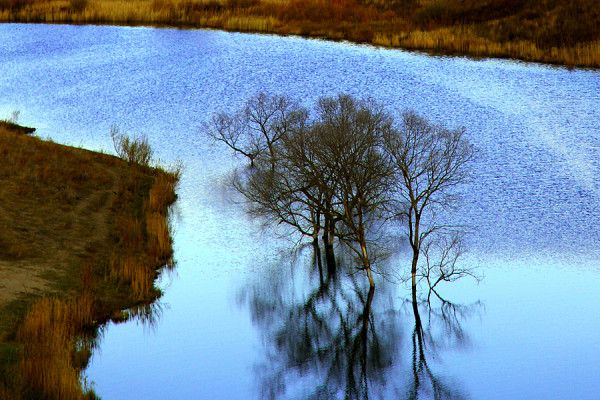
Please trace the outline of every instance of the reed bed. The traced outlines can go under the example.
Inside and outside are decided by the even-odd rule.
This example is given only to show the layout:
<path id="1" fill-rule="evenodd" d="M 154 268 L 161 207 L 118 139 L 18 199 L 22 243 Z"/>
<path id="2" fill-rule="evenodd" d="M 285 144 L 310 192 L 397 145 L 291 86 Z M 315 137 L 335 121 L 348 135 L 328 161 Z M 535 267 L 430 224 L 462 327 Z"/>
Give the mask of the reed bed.
<path id="1" fill-rule="evenodd" d="M 600 68 L 600 12 L 594 0 L 563 0 L 527 1 L 505 0 L 398 0 L 390 1 L 366 0 L 98 0 L 0 0 L 0 21 L 91 24 L 144 25 L 216 28 L 227 30 L 318 37 L 336 40 L 346 40 L 382 46 L 426 51 L 438 54 L 458 54 L 479 57 L 507 57 L 538 62 Z"/>
<path id="2" fill-rule="evenodd" d="M 499 43 L 472 35 L 468 30 L 461 31 L 449 29 L 441 29 L 434 31 L 415 31 L 392 35 L 386 34 L 374 34 L 373 43 L 380 46 L 389 47 L 399 47 L 408 49 L 429 51 L 435 54 L 445 53 L 450 54 L 466 54 L 476 57 L 514 58 L 529 61 L 575 66 L 600 67 L 600 41 L 582 44 L 566 48 L 539 48 L 536 44 L 526 41 Z"/>
<path id="3" fill-rule="evenodd" d="M 69 299 L 47 298 L 42 299 L 35 304 L 27 315 L 18 331 L 16 340 L 23 344 L 23 357 L 20 364 L 20 373 L 24 382 L 23 389 L 23 398 L 48 398 L 53 399 L 76 400 L 84 398 L 84 390 L 81 384 L 80 370 L 73 364 L 73 351 L 78 332 L 85 326 L 91 324 L 94 313 L 93 300 L 90 294 L 83 294 L 74 298 Z"/>

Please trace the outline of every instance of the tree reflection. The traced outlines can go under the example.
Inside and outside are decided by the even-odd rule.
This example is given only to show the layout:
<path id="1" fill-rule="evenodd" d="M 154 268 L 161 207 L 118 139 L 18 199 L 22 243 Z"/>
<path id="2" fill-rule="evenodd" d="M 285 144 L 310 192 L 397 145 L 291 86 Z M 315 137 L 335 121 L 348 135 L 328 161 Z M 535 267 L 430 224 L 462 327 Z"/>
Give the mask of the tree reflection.
<path id="1" fill-rule="evenodd" d="M 412 346 L 412 376 L 408 383 L 407 398 L 412 400 L 421 399 L 464 399 L 469 398 L 461 389 L 459 384 L 447 380 L 443 374 L 436 373 L 430 366 L 428 362 L 428 357 L 436 357 L 443 348 L 464 349 L 469 345 L 469 337 L 462 324 L 471 316 L 478 313 L 482 310 L 482 304 L 478 302 L 468 305 L 455 304 L 441 298 L 439 307 L 432 307 L 431 301 L 418 301 L 414 288 L 412 292 L 411 307 L 414 318 L 414 327 L 411 338 Z M 423 322 L 419 308 L 424 309 L 426 318 L 426 326 Z"/>
<path id="2" fill-rule="evenodd" d="M 255 286 L 249 289 L 244 296 L 249 305 L 254 321 L 264 334 L 267 350 L 266 360 L 256 370 L 260 383 L 261 397 L 267 399 L 290 397 L 325 399 L 340 397 L 351 399 L 369 399 L 374 389 L 385 385 L 385 372 L 391 367 L 399 340 L 399 332 L 395 317 L 388 320 L 376 317 L 373 308 L 375 289 L 366 287 L 359 283 L 356 275 L 345 274 L 340 267 L 335 274 L 323 270 L 319 255 L 316 251 L 313 260 L 315 265 L 304 288 L 290 288 L 290 280 L 280 274 L 278 279 L 267 287 Z M 385 293 L 378 288 L 380 299 Z"/>
<path id="3" fill-rule="evenodd" d="M 320 262 L 320 255 L 317 248 L 313 257 L 299 257 L 286 275 L 285 268 L 278 267 L 276 274 L 244 289 L 240 300 L 249 306 L 253 321 L 262 334 L 265 347 L 265 357 L 255 368 L 260 397 L 264 399 L 294 398 L 311 399 L 378 399 L 382 398 L 433 399 L 461 399 L 466 397 L 455 382 L 446 380 L 443 374 L 436 374 L 435 368 L 428 363 L 429 357 L 436 357 L 446 348 L 468 349 L 469 337 L 462 324 L 465 320 L 481 309 L 480 302 L 466 307 L 445 301 L 434 307 L 429 301 L 419 301 L 415 292 L 413 298 L 397 306 L 394 300 L 394 285 L 378 284 L 377 289 L 369 287 L 344 269 L 345 262 L 339 262 L 336 273 L 328 273 Z M 403 325 L 408 323 L 413 334 L 403 335 Z M 308 267 L 308 274 L 297 273 Z M 403 337 L 410 338 L 410 343 L 403 343 Z"/>

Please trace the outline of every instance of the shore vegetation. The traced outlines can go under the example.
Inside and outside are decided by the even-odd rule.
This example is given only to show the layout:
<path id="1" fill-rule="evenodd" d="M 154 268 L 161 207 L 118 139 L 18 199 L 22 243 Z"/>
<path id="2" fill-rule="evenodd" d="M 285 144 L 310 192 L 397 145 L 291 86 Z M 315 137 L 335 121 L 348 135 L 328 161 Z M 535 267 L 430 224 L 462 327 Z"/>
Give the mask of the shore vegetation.
<path id="1" fill-rule="evenodd" d="M 537 62 L 596 68 L 600 67 L 600 10 L 596 0 L 326 0 L 47 0 L 0 0 L 0 21 L 9 22 L 140 25 L 213 28 L 234 31 L 296 35 L 374 44 L 380 46 L 418 50 L 438 54 L 468 55 L 474 57 L 489 57 L 512 58 Z"/>
<path id="2" fill-rule="evenodd" d="M 0 226 L 0 277 L 0 399 L 96 399 L 93 388 L 86 386 L 82 372 L 88 363 L 102 323 L 110 319 L 118 321 L 126 317 L 122 310 L 134 308 L 142 311 L 162 293 L 153 285 L 162 267 L 172 266 L 172 250 L 168 219 L 168 207 L 177 199 L 174 190 L 179 174 L 109 155 L 61 145 L 26 134 L 26 130 L 12 121 L 0 122 L 0 152 L 3 162 L 0 168 Z"/>

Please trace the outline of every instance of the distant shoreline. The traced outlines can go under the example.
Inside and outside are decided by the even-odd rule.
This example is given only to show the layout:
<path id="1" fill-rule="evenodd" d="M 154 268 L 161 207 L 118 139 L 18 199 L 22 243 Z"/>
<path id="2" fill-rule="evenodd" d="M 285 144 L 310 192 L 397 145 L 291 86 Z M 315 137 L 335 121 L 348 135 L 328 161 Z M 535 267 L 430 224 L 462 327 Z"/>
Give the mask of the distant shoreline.
<path id="1" fill-rule="evenodd" d="M 453 4 L 456 0 L 446 0 L 447 9 L 437 9 L 430 0 L 405 0 L 414 3 L 412 8 L 386 8 L 376 1 L 339 0 L 334 2 L 289 0 L 276 2 L 263 0 L 191 0 L 187 1 L 165 0 L 117 2 L 106 0 L 70 0 L 68 6 L 56 0 L 15 0 L 12 7 L 0 5 L 0 22 L 87 24 L 184 28 L 210 28 L 228 31 L 287 35 L 370 44 L 381 47 L 420 51 L 435 55 L 465 56 L 476 58 L 496 58 L 511 59 L 570 67 L 600 68 L 600 35 L 592 20 L 590 28 L 576 22 L 588 15 L 577 15 L 580 9 L 573 11 L 566 5 L 547 10 L 543 8 L 503 11 L 501 7 L 502 0 L 491 0 L 492 5 L 498 3 L 497 9 L 483 7 L 478 0 Z M 593 10 L 593 1 L 577 0 L 585 6 Z M 548 21 L 562 18 L 563 25 L 555 26 Z"/>

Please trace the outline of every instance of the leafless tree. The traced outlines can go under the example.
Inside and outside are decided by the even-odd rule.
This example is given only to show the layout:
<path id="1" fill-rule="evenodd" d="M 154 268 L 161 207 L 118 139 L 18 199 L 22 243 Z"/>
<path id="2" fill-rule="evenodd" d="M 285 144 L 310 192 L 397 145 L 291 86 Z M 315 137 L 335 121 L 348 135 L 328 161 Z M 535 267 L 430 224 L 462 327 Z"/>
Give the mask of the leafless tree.
<path id="1" fill-rule="evenodd" d="M 463 253 L 463 232 L 460 230 L 451 230 L 440 235 L 433 239 L 430 236 L 427 241 L 421 244 L 424 260 L 418 273 L 428 284 L 429 292 L 427 298 L 428 302 L 432 294 L 436 295 L 440 300 L 444 300 L 435 289 L 441 282 L 452 282 L 465 277 L 471 277 L 478 281 L 480 277 L 472 267 L 468 266 L 462 266 L 458 261 Z"/>
<path id="2" fill-rule="evenodd" d="M 379 104 L 367 101 L 361 101 L 345 94 L 334 98 L 323 98 L 318 103 L 318 116 L 314 129 L 319 138 L 319 143 L 314 150 L 314 163 L 319 169 L 318 175 L 322 185 L 328 189 L 323 191 L 330 195 L 333 206 L 327 212 L 332 214 L 331 221 L 341 221 L 342 226 L 336 231 L 336 235 L 346 243 L 357 255 L 368 277 L 370 286 L 374 287 L 371 262 L 368 250 L 368 228 L 373 219 L 377 219 L 383 211 L 392 181 L 393 175 L 383 151 L 383 137 L 391 129 L 392 120 Z"/>
<path id="3" fill-rule="evenodd" d="M 370 284 L 374 286 L 370 259 L 367 246 L 367 230 L 371 219 L 381 211 L 389 189 L 393 175 L 384 153 L 383 140 L 384 133 L 392 127 L 391 118 L 374 102 L 360 101 L 350 96 L 341 95 L 333 98 L 321 98 L 317 106 L 315 119 L 309 123 L 305 118 L 298 124 L 298 119 L 287 125 L 284 132 L 269 142 L 267 157 L 259 158 L 246 180 L 237 184 L 238 188 L 250 202 L 250 208 L 253 213 L 270 219 L 275 222 L 291 225 L 304 235 L 310 235 L 316 243 L 319 233 L 322 232 L 328 266 L 334 265 L 333 249 L 334 237 L 339 238 L 355 251 L 361 262 L 361 268 L 366 271 Z M 255 117 L 251 121 L 257 121 L 262 118 Z"/>
<path id="4" fill-rule="evenodd" d="M 395 168 L 398 184 L 396 192 L 400 200 L 394 212 L 396 216 L 404 219 L 408 225 L 408 237 L 412 251 L 411 275 L 413 288 L 416 287 L 419 258 L 426 240 L 433 234 L 452 227 L 438 221 L 437 217 L 440 210 L 455 207 L 460 199 L 457 189 L 468 177 L 468 166 L 474 155 L 474 148 L 466 138 L 464 129 L 448 129 L 431 123 L 414 113 L 404 113 L 400 127 L 390 130 L 385 137 L 385 143 L 388 155 Z"/>
<path id="5" fill-rule="evenodd" d="M 255 168 L 245 181 L 236 183 L 237 188 L 249 201 L 249 208 L 252 215 L 263 218 L 265 222 L 279 224 L 284 223 L 293 227 L 303 235 L 310 236 L 316 241 L 320 230 L 320 209 L 318 188 L 308 182 L 305 176 L 295 174 L 294 163 L 290 163 L 283 155 L 273 168 L 260 163 L 256 164 Z"/>
<path id="6" fill-rule="evenodd" d="M 336 232 L 336 225 L 339 220 L 333 210 L 340 205 L 335 203 L 334 192 L 333 175 L 327 170 L 323 164 L 321 148 L 324 140 L 322 130 L 317 128 L 318 122 L 313 122 L 304 129 L 297 130 L 293 135 L 289 135 L 282 140 L 280 166 L 287 170 L 286 173 L 289 177 L 293 177 L 297 182 L 302 182 L 297 193 L 301 198 L 303 202 L 310 210 L 310 216 L 314 226 L 314 240 L 317 241 L 319 232 L 322 232 L 322 239 L 325 246 L 325 252 L 328 268 L 334 271 L 336 262 L 333 251 Z"/>
<path id="7" fill-rule="evenodd" d="M 261 156 L 268 157 L 270 164 L 274 167 L 276 157 L 275 150 L 275 144 L 288 132 L 294 127 L 303 124 L 307 116 L 306 111 L 295 102 L 286 96 L 270 95 L 263 93 L 259 93 L 248 100 L 242 109 L 233 113 L 219 113 L 213 116 L 212 121 L 206 128 L 208 136 L 214 140 L 223 143 L 236 153 L 240 154 L 248 158 L 252 166 L 256 159 Z"/>
<path id="8" fill-rule="evenodd" d="M 319 99 L 312 120 L 304 108 L 285 97 L 260 94 L 248 100 L 244 109 L 233 114 L 218 114 L 213 119 L 212 137 L 249 158 L 254 167 L 234 183 L 249 202 L 251 212 L 271 223 L 290 225 L 303 235 L 312 237 L 314 244 L 322 236 L 328 266 L 335 265 L 333 246 L 335 237 L 353 249 L 373 288 L 372 261 L 368 248 L 370 228 L 391 215 L 406 221 L 412 252 L 411 274 L 413 287 L 416 287 L 420 254 L 425 253 L 426 262 L 420 269 L 433 291 L 438 283 L 468 275 L 468 270 L 457 268 L 456 260 L 460 252 L 459 241 L 454 239 L 445 242 L 450 247 L 438 253 L 442 258 L 434 265 L 432 257 L 435 242 L 429 237 L 434 233 L 447 232 L 450 227 L 436 220 L 440 209 L 453 207 L 458 201 L 456 188 L 467 178 L 467 167 L 473 156 L 473 148 L 464 137 L 464 129 L 451 130 L 432 124 L 413 113 L 404 114 L 399 127 L 394 126 L 393 119 L 380 104 L 344 95 Z"/>

